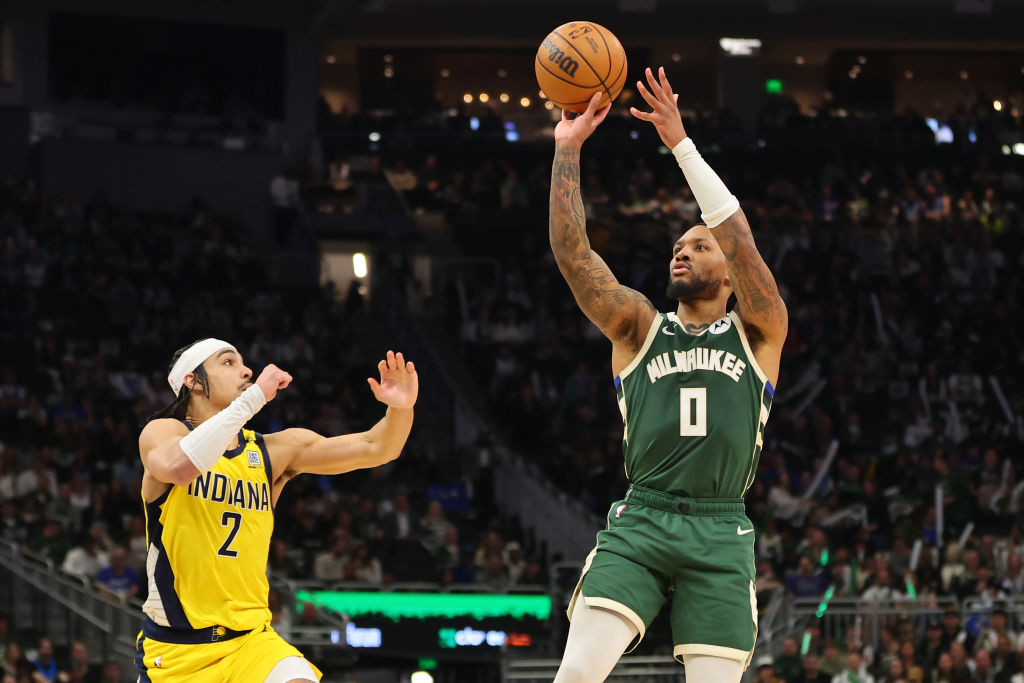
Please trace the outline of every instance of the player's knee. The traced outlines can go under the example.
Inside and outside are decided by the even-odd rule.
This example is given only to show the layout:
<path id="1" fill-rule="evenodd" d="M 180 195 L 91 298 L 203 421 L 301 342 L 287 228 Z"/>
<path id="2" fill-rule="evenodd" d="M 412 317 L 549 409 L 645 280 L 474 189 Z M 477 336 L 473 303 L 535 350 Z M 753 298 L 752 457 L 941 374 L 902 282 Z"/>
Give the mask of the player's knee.
<path id="1" fill-rule="evenodd" d="M 575 664 L 571 664 L 564 662 L 559 668 L 553 683 L 586 683 L 593 680 L 589 675 L 589 673 L 585 668 Z"/>
<path id="2" fill-rule="evenodd" d="M 303 657 L 289 656 L 278 662 L 265 679 L 263 683 L 316 683 L 320 679 L 313 670 L 311 666 Z"/>
<path id="3" fill-rule="evenodd" d="M 683 657 L 687 683 L 737 683 L 741 680 L 744 669 L 743 662 L 734 659 L 705 655 L 689 655 Z"/>

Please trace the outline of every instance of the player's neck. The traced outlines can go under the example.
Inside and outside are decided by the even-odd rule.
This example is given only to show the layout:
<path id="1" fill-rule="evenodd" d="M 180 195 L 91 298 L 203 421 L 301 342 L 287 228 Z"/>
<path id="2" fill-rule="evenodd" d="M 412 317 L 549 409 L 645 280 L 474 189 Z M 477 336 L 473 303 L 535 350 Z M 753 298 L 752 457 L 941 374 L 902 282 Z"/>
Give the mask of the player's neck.
<path id="1" fill-rule="evenodd" d="M 193 428 L 197 427 L 204 422 L 218 413 L 221 409 L 214 405 L 208 400 L 198 400 L 193 396 L 186 412 L 186 420 Z"/>
<path id="2" fill-rule="evenodd" d="M 691 334 L 700 334 L 707 329 L 712 323 L 726 315 L 725 302 L 718 300 L 695 299 L 686 301 L 679 300 L 676 313 L 685 331 Z"/>
<path id="3" fill-rule="evenodd" d="M 185 420 L 194 429 L 211 417 L 217 414 L 220 410 L 208 401 L 201 401 L 192 400 L 187 410 Z M 238 445 L 238 439 L 235 435 L 230 442 L 225 445 L 225 450 L 230 450 L 234 448 Z"/>

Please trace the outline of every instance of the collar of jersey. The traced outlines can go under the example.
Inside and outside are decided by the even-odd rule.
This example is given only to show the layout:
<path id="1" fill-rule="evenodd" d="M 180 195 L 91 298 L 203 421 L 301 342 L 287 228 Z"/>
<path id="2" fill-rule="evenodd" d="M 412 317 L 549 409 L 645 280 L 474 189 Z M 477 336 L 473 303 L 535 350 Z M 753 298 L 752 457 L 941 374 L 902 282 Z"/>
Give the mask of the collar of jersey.
<path id="1" fill-rule="evenodd" d="M 698 338 L 708 333 L 710 329 L 710 326 L 699 334 L 695 335 L 687 331 L 683 325 L 677 314 L 673 312 L 670 312 L 665 314 L 669 320 L 679 326 L 683 333 L 692 338 Z"/>
<path id="2" fill-rule="evenodd" d="M 244 450 L 246 443 L 242 430 L 239 430 L 237 437 L 238 443 L 239 444 L 236 448 L 225 451 L 224 456 L 222 457 L 232 458 L 240 454 Z M 186 420 L 181 420 L 189 430 L 191 431 L 195 428 Z"/>

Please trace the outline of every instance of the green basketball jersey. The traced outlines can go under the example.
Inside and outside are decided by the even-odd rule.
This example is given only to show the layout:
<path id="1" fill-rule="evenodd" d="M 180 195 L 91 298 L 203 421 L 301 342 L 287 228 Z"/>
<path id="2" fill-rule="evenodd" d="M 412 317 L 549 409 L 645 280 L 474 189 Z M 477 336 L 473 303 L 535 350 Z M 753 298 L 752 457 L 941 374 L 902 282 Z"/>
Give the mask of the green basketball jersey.
<path id="1" fill-rule="evenodd" d="M 682 496 L 697 498 L 741 498 L 753 482 L 774 390 L 754 358 L 739 316 L 734 312 L 712 323 L 707 331 L 695 336 L 687 333 L 675 313 L 656 315 L 638 356 L 614 379 L 624 426 L 624 449 L 626 473 L 632 483 Z"/>

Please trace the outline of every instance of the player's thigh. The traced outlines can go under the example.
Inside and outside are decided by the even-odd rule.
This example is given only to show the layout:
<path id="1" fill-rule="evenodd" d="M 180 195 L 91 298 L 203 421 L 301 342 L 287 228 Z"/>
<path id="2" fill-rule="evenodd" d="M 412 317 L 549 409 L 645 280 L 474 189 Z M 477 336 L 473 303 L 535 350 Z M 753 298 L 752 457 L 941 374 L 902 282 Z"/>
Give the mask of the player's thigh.
<path id="1" fill-rule="evenodd" d="M 305 658 L 299 650 L 284 640 L 278 633 L 268 626 L 265 630 L 246 636 L 244 642 L 224 663 L 226 678 L 230 683 L 262 683 L 281 661 L 289 657 Z M 309 664 L 318 680 L 322 674 L 316 667 Z"/>
<path id="2" fill-rule="evenodd" d="M 685 655 L 707 655 L 738 660 L 747 665 L 756 639 L 757 611 L 753 583 L 754 574 L 752 540 L 746 535 L 737 535 L 737 527 L 752 528 L 743 515 L 724 518 L 715 517 L 691 518 L 693 543 L 691 557 L 675 574 L 675 593 L 672 600 L 671 617 L 676 658 L 682 661 Z"/>
<path id="3" fill-rule="evenodd" d="M 582 603 L 588 607 L 608 610 L 616 613 L 628 620 L 636 629 L 639 635 L 627 650 L 633 649 L 644 636 L 647 628 L 658 614 L 669 595 L 669 581 L 668 577 L 647 567 L 631 558 L 599 548 L 594 552 L 589 560 L 569 607 L 568 615 L 571 621 L 576 605 Z"/>
<path id="4" fill-rule="evenodd" d="M 196 645 L 190 645 L 166 643 L 147 638 L 139 634 L 135 662 L 139 683 L 222 683 L 222 676 L 215 663 L 229 651 L 228 643 L 216 643 Z"/>

